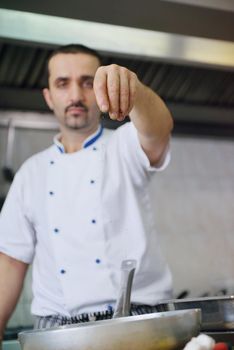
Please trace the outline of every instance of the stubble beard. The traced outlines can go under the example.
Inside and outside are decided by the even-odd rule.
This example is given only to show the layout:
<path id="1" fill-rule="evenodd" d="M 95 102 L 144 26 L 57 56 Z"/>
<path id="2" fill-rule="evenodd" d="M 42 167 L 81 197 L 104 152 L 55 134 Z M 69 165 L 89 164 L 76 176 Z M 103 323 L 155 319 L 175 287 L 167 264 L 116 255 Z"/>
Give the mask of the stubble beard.
<path id="1" fill-rule="evenodd" d="M 95 123 L 93 119 L 97 120 L 97 125 L 100 121 L 100 113 L 98 113 L 97 118 L 94 116 L 90 116 L 87 114 L 84 116 L 79 115 L 75 116 L 69 116 L 65 115 L 64 124 L 64 125 L 68 130 L 73 131 L 71 130 L 75 131 L 79 130 L 82 131 L 86 132 L 85 131 L 93 128 Z"/>
<path id="2" fill-rule="evenodd" d="M 88 124 L 87 120 L 81 120 L 81 117 L 79 116 L 67 116 L 69 117 L 65 117 L 65 119 L 64 126 L 70 130 L 80 130 L 85 128 L 89 125 Z"/>

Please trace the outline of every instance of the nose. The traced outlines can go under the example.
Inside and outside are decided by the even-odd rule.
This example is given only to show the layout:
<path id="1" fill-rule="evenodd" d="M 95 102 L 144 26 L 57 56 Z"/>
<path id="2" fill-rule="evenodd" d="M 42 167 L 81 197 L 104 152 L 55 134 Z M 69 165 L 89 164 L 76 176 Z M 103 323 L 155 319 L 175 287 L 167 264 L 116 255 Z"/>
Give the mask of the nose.
<path id="1" fill-rule="evenodd" d="M 70 89 L 70 96 L 69 96 L 71 101 L 74 102 L 80 101 L 84 101 L 84 95 L 82 87 L 78 84 L 73 84 Z"/>

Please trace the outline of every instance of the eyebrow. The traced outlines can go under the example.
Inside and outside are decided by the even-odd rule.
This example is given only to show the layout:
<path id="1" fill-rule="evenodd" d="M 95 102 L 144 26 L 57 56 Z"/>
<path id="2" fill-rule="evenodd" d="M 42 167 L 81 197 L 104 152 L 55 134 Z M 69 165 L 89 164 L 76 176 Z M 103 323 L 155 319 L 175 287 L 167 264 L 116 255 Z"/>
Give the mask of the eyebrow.
<path id="1" fill-rule="evenodd" d="M 90 75 L 83 75 L 78 79 L 82 81 L 90 79 L 94 79 L 94 76 Z M 55 82 L 60 81 L 65 81 L 70 80 L 70 78 L 65 76 L 64 77 L 62 76 L 58 77 L 55 79 Z"/>
<path id="2" fill-rule="evenodd" d="M 54 82 L 56 83 L 62 81 L 66 81 L 70 79 L 67 77 L 57 77 Z"/>
<path id="3" fill-rule="evenodd" d="M 84 75 L 80 77 L 81 82 L 82 81 L 89 80 L 93 80 L 94 78 L 94 76 L 88 75 Z"/>

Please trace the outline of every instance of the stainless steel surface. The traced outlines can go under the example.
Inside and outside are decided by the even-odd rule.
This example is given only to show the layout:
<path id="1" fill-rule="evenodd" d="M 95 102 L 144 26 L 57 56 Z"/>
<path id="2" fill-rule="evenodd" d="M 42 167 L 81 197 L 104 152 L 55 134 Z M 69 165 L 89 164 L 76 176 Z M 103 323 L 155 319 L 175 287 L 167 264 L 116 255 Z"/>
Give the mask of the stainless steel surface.
<path id="1" fill-rule="evenodd" d="M 161 302 L 157 306 L 158 311 L 162 312 L 163 311 L 181 310 L 198 308 L 201 309 L 202 319 L 201 330 L 206 331 L 234 330 L 234 297 L 232 294 L 231 296 L 215 297 L 197 298 L 191 299 L 169 300 Z"/>
<path id="2" fill-rule="evenodd" d="M 121 278 L 119 292 L 118 298 L 116 304 L 115 311 L 113 315 L 113 318 L 128 316 L 130 315 L 130 310 L 131 304 L 130 300 L 131 296 L 131 291 L 134 274 L 136 266 L 136 260 L 131 259 L 122 261 L 121 268 Z"/>
<path id="3" fill-rule="evenodd" d="M 14 121 L 11 119 L 10 118 L 8 125 L 7 144 L 6 151 L 5 160 L 2 171 L 3 171 L 3 175 L 6 181 L 11 182 L 12 182 L 13 178 L 14 178 L 13 161 L 13 151 L 15 135 L 15 130 Z"/>
<path id="4" fill-rule="evenodd" d="M 108 24 L 66 18 L 5 9 L 0 9 L 0 37 L 5 40 L 18 40 L 29 42 L 51 45 L 61 45 L 73 42 L 74 38 L 79 38 L 79 42 L 83 44 L 105 52 L 113 52 L 123 54 L 134 55 L 157 59 L 169 60 L 173 62 L 188 63 L 226 68 L 234 68 L 234 43 L 222 40 L 209 39 L 143 29 L 133 28 Z"/>
<path id="5" fill-rule="evenodd" d="M 232 348 L 234 347 L 234 331 L 218 331 L 216 332 L 208 331 L 204 333 L 211 337 L 217 342 L 224 342 L 230 344 L 231 344 Z"/>
<path id="6" fill-rule="evenodd" d="M 2 342 L 2 350 L 20 350 L 20 344 L 18 340 L 6 340 Z"/>
<path id="7" fill-rule="evenodd" d="M 194 6 L 217 9 L 226 11 L 230 11 L 234 12 L 234 4 L 233 0 L 221 0 L 223 1 L 217 0 L 162 0 L 160 1 L 165 1 L 170 3 L 172 2 L 176 3 L 189 5 Z"/>
<path id="8" fill-rule="evenodd" d="M 119 25 L 153 30 L 170 33 L 176 33 L 184 35 L 188 35 L 233 41 L 234 39 L 233 25 L 234 21 L 233 12 L 229 11 L 233 5 L 233 0 L 184 0 L 179 3 L 172 1 L 164 1 L 160 0 L 152 1 L 147 1 L 147 7 L 145 2 L 140 0 L 128 1 L 124 0 L 120 0 L 112 5 L 111 7 L 108 0 L 100 0 L 97 6 L 90 6 L 90 2 L 81 2 L 74 0 L 69 0 L 69 6 L 64 2 L 60 2 L 53 0 L 40 2 L 28 0 L 18 1 L 1 0 L 1 8 L 37 13 L 89 21 Z M 189 6 L 189 2 L 194 4 Z M 229 1 L 229 6 L 226 5 Z"/>
<path id="9" fill-rule="evenodd" d="M 58 123 L 55 117 L 51 114 L 47 113 L 48 114 L 42 113 L 25 112 L 5 111 L 1 111 L 0 123 L 0 127 L 8 127 L 10 120 L 13 124 L 15 129 L 32 129 L 58 131 L 59 129 Z"/>
<path id="10" fill-rule="evenodd" d="M 0 109 L 43 111 L 49 112 L 40 90 L 45 86 L 46 78 L 44 68 L 48 56 L 55 44 L 78 42 L 89 44 L 99 49 L 104 58 L 104 64 L 120 64 L 134 71 L 142 82 L 148 85 L 162 97 L 169 106 L 175 121 L 174 134 L 187 134 L 229 137 L 233 138 L 234 132 L 234 78 L 233 52 L 225 49 L 234 45 L 234 31 L 230 30 L 234 22 L 234 11 L 231 11 L 233 0 L 199 0 L 151 1 L 145 7 L 144 2 L 137 0 L 134 14 L 130 2 L 120 0 L 114 9 L 110 8 L 107 0 L 101 0 L 99 6 L 91 7 L 86 4 L 71 0 L 71 6 L 66 6 L 53 0 L 44 4 L 28 0 L 11 2 L 2 0 L 0 14 Z M 120 125 L 106 117 L 106 126 L 115 129 Z M 232 63 L 231 67 L 220 65 L 220 56 Z M 212 67 L 207 64 L 211 57 Z M 209 3 L 213 8 L 203 7 Z"/>
<path id="11" fill-rule="evenodd" d="M 94 322 L 83 324 L 64 326 L 58 328 L 23 332 L 18 334 L 22 350 L 104 350 L 168 350 L 181 349 L 191 338 L 199 333 L 200 329 L 200 310 L 194 309 L 192 310 L 186 310 L 148 314 L 137 316 L 124 317 L 116 319 Z"/>

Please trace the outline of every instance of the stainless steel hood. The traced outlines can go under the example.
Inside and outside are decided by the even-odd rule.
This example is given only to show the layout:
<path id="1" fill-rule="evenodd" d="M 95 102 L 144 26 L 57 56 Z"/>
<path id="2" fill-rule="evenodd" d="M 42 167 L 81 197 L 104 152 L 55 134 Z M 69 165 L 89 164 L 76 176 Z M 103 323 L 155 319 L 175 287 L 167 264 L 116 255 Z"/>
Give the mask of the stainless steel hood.
<path id="1" fill-rule="evenodd" d="M 44 66 L 49 53 L 53 46 L 73 42 L 78 42 L 96 48 L 104 57 L 105 64 L 115 62 L 123 65 L 135 71 L 141 80 L 161 95 L 168 104 L 172 111 L 176 122 L 176 130 L 182 132 L 197 133 L 224 134 L 228 136 L 234 135 L 234 42 L 229 41 L 190 36 L 122 26 L 80 20 L 5 9 L 0 9 L 0 95 L 1 93 L 0 108 L 7 109 L 47 110 L 40 93 L 41 88 L 45 85 Z M 111 127 L 116 127 L 110 121 Z"/>
<path id="2" fill-rule="evenodd" d="M 41 44 L 60 45 L 68 43 L 79 37 L 80 43 L 93 47 L 98 50 L 105 52 L 116 54 L 133 55 L 139 57 L 189 64 L 201 65 L 221 68 L 234 69 L 234 43 L 225 41 L 174 34 L 107 24 L 65 18 L 18 11 L 4 9 L 0 9 L 0 37 L 5 40 L 11 39 Z"/>
<path id="3" fill-rule="evenodd" d="M 221 0 L 223 1 L 217 0 L 162 0 L 160 1 L 165 1 L 177 3 L 181 4 L 192 5 L 208 8 L 210 8 L 228 11 L 234 11 L 234 4 L 233 0 Z"/>

